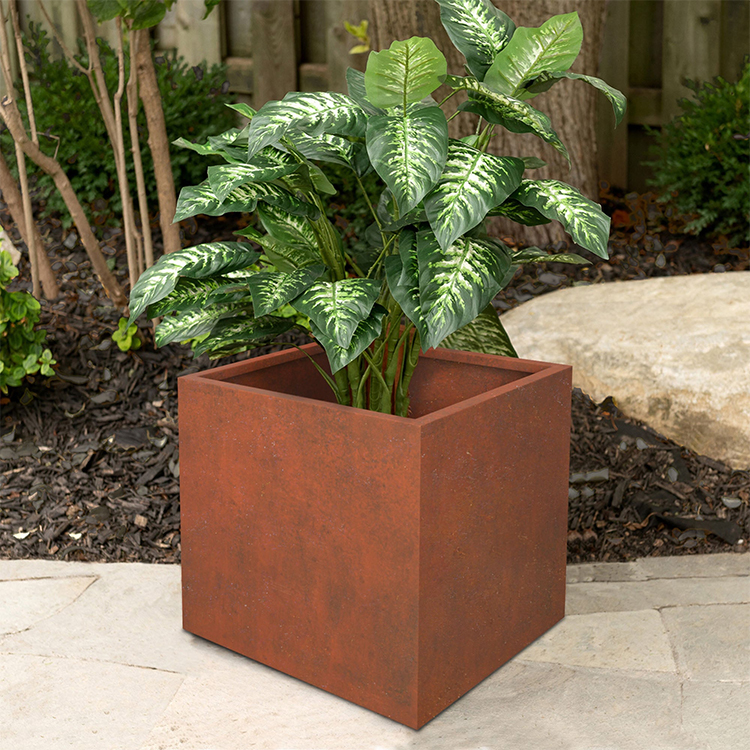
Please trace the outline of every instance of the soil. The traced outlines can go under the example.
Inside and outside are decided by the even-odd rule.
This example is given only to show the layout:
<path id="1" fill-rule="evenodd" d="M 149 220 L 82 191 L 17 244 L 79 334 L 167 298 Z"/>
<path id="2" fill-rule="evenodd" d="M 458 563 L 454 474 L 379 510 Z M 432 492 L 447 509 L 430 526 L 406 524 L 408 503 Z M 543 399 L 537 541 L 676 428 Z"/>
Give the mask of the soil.
<path id="1" fill-rule="evenodd" d="M 72 560 L 176 563 L 180 562 L 179 475 L 176 384 L 177 376 L 271 351 L 275 346 L 212 363 L 205 357 L 193 358 L 188 346 L 171 345 L 155 351 L 149 321 L 140 323 L 141 350 L 122 352 L 110 340 L 121 314 L 102 294 L 76 236 L 51 219 L 41 230 L 62 281 L 61 298 L 42 305 L 42 325 L 48 332 L 48 343 L 58 361 L 56 378 L 33 380 L 0 400 L 0 558 L 38 558 Z M 714 459 L 698 455 L 654 433 L 648 426 L 621 415 L 610 398 L 598 405 L 578 391 L 572 399 L 571 468 L 568 561 L 624 561 L 646 556 L 744 551 L 750 534 L 750 471 L 734 471 Z M 524 267 L 495 303 L 501 309 L 508 309 L 533 297 L 569 285 L 682 274 L 748 270 L 748 253 L 679 234 L 679 228 L 648 195 L 624 197 L 607 196 L 614 229 L 611 260 L 586 267 L 550 263 Z M 222 218 L 183 223 L 187 244 L 232 238 L 238 224 Z M 101 245 L 125 283 L 124 250 L 120 231 L 106 229 Z M 19 245 L 17 231 L 0 203 L 0 221 Z M 28 270 L 22 264 L 19 288 L 28 288 Z"/>

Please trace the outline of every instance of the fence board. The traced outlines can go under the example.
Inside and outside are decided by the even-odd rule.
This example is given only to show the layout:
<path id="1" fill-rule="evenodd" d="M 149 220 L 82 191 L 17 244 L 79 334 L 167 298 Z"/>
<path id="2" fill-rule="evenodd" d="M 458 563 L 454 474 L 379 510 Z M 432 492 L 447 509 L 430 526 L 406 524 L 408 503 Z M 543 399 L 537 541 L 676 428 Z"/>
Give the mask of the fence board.
<path id="1" fill-rule="evenodd" d="M 184 56 L 189 64 L 197 65 L 205 61 L 209 66 L 221 63 L 223 59 L 224 26 L 221 6 L 214 9 L 207 19 L 203 19 L 205 9 L 204 0 L 179 0 L 174 7 L 175 17 L 175 37 L 176 47 L 180 55 Z"/>
<path id="2" fill-rule="evenodd" d="M 683 85 L 684 78 L 706 80 L 715 76 L 720 68 L 720 9 L 720 3 L 710 0 L 664 0 L 664 21 L 662 91 L 662 116 L 667 121 L 680 112 L 678 100 L 689 95 L 691 91 Z"/>
<path id="3" fill-rule="evenodd" d="M 245 0 L 225 0 L 224 4 L 226 33 L 227 55 L 231 57 L 252 57 L 252 6 Z"/>
<path id="4" fill-rule="evenodd" d="M 353 67 L 363 71 L 366 64 L 367 53 L 351 55 L 349 51 L 358 42 L 346 30 L 344 24 L 345 20 L 355 26 L 368 17 L 368 2 L 364 0 L 330 0 L 326 3 L 327 17 L 327 48 L 328 82 L 329 88 L 336 91 L 346 92 L 346 68 Z"/>
<path id="5" fill-rule="evenodd" d="M 721 5 L 721 58 L 720 73 L 726 80 L 733 81 L 738 80 L 744 59 L 750 52 L 750 3 L 742 0 L 726 0 Z"/>
<path id="6" fill-rule="evenodd" d="M 252 27 L 254 106 L 258 108 L 267 101 L 273 99 L 281 99 L 289 91 L 297 89 L 297 69 L 294 4 L 291 0 L 252 0 Z"/>

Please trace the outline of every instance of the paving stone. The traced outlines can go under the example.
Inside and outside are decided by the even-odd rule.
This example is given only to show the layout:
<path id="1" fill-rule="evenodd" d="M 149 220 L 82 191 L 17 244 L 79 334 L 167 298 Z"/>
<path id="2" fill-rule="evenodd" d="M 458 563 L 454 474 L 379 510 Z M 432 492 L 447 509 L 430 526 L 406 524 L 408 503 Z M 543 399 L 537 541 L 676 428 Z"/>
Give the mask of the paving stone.
<path id="1" fill-rule="evenodd" d="M 671 557 L 662 557 L 644 558 L 637 560 L 634 564 L 640 574 L 649 579 L 654 578 L 682 578 L 686 577 L 703 578 L 711 578 L 725 576 L 750 576 L 750 553 L 721 553 L 706 555 L 687 555 Z"/>
<path id="2" fill-rule="evenodd" d="M 9 750 L 133 750 L 139 747 L 176 692 L 183 679 L 181 675 L 105 662 L 62 659 L 49 656 L 37 656 L 0 654 L 0 747 Z"/>
<path id="3" fill-rule="evenodd" d="M 709 607 L 701 606 L 668 608 L 660 611 L 675 651 L 680 672 L 690 679 L 709 680 L 750 681 L 750 604 L 729 604 Z"/>
<path id="4" fill-rule="evenodd" d="M 232 652 L 208 642 L 182 630 L 180 572 L 179 566 L 137 564 L 101 564 L 89 564 L 89 571 L 100 576 L 99 580 L 56 616 L 39 622 L 30 630 L 3 637 L 3 651 L 13 653 L 43 653 L 72 658 L 87 658 L 93 651 L 102 660 L 181 672 L 202 669 L 206 664 L 242 658 Z"/>
<path id="5" fill-rule="evenodd" d="M 697 742 L 679 726 L 680 684 L 674 675 L 651 673 L 635 677 L 618 673 L 606 674 L 554 665 L 512 662 L 499 670 L 418 732 L 409 729 L 275 672 L 264 676 L 260 667 L 232 684 L 230 675 L 206 675 L 199 680 L 186 680 L 141 750 L 171 750 L 182 746 L 190 750 L 247 750 L 350 750 L 357 748 L 373 750 L 549 750 L 705 750 L 707 745 Z"/>
<path id="6" fill-rule="evenodd" d="M 646 580 L 647 577 L 633 561 L 624 563 L 587 563 L 567 566 L 567 583 L 581 583 L 599 581 L 629 581 Z"/>
<path id="7" fill-rule="evenodd" d="M 10 581 L 0 581 L 0 635 L 24 631 L 39 621 L 58 613 L 73 602 L 93 583 L 98 579 L 94 576 L 83 576 L 79 577 L 50 578 Z"/>
<path id="8" fill-rule="evenodd" d="M 712 750 L 746 750 L 750 742 L 750 683 L 726 682 L 704 682 L 688 680 L 683 683 L 683 722 L 686 730 L 695 736 L 700 742 L 704 742 Z"/>
<path id="9" fill-rule="evenodd" d="M 521 358 L 567 363 L 573 365 L 573 383 L 598 402 L 611 395 L 625 414 L 641 420 L 679 444 L 743 470 L 750 465 L 750 328 L 750 272 L 665 277 L 567 288 L 534 299 L 502 315 L 502 321 Z"/>
<path id="10" fill-rule="evenodd" d="M 606 583 L 600 582 L 568 584 L 566 592 L 566 614 L 586 614 L 595 612 L 630 611 L 682 605 L 740 603 L 750 602 L 750 577 L 709 578 L 656 579 L 645 581 L 621 582 L 617 581 Z"/>
<path id="11" fill-rule="evenodd" d="M 576 666 L 611 669 L 674 672 L 676 668 L 669 641 L 658 612 L 651 610 L 633 612 L 601 613 L 567 616 L 551 630 L 525 649 L 517 658 L 527 661 L 551 662 Z"/>

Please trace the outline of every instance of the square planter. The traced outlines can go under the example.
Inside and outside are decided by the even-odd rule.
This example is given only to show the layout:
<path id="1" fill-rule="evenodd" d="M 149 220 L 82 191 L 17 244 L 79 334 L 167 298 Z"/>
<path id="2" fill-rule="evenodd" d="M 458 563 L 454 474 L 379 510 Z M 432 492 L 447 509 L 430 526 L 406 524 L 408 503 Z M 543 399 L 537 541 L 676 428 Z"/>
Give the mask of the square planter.
<path id="1" fill-rule="evenodd" d="M 183 626 L 188 631 L 409 726 L 418 729 L 555 624 L 564 616 L 571 373 L 567 366 L 440 349 L 423 354 L 411 384 L 411 416 L 404 418 L 340 406 L 305 355 L 293 349 L 182 377 L 179 381 L 182 537 Z M 314 343 L 304 348 L 323 367 L 326 357 Z"/>

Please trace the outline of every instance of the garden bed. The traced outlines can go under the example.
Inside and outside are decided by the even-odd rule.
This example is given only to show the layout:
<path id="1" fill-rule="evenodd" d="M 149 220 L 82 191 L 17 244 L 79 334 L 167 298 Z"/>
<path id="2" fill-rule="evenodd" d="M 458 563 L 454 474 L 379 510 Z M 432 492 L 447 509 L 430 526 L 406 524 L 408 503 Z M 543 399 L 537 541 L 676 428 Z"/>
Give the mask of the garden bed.
<path id="1" fill-rule="evenodd" d="M 195 359 L 186 345 L 153 350 L 151 328 L 144 322 L 140 333 L 145 345 L 137 352 L 120 352 L 110 339 L 121 313 L 102 296 L 83 251 L 58 222 L 50 221 L 41 230 L 62 277 L 62 298 L 42 305 L 42 325 L 49 331 L 48 344 L 58 362 L 58 376 L 46 385 L 38 381 L 3 398 L 0 451 L 0 557 L 103 561 L 179 562 L 179 461 L 177 424 L 176 377 L 212 366 L 206 357 Z M 737 472 L 710 458 L 698 456 L 620 414 L 610 400 L 599 406 L 579 392 L 574 393 L 571 450 L 571 490 L 568 549 L 570 562 L 631 560 L 637 557 L 743 550 L 750 531 L 750 472 Z M 495 303 L 505 310 L 533 297 L 569 285 L 682 274 L 747 270 L 747 253 L 669 233 L 659 222 L 660 211 L 650 200 L 633 195 L 616 207 L 611 261 L 597 261 L 589 268 L 550 263 L 523 269 Z M 190 245 L 207 240 L 230 239 L 237 226 L 226 219 L 184 222 Z M 123 244 L 118 230 L 106 230 L 103 249 L 123 270 Z M 16 236 L 6 213 L 1 222 Z M 271 351 L 267 348 L 235 359 Z"/>

